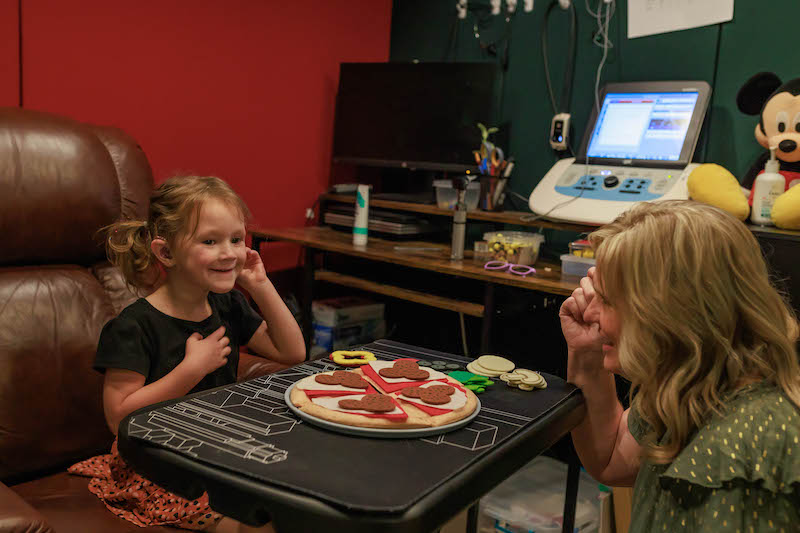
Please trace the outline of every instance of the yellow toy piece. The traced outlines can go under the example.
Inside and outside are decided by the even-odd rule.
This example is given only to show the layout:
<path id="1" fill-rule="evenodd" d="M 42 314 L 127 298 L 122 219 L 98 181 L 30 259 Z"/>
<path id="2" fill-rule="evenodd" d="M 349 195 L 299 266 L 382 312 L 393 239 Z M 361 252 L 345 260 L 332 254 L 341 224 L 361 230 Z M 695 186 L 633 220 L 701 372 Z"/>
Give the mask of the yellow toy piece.
<path id="1" fill-rule="evenodd" d="M 770 213 L 772 220 L 778 228 L 796 230 L 800 229 L 800 186 L 795 185 L 776 198 Z"/>
<path id="2" fill-rule="evenodd" d="M 365 351 L 351 351 L 339 350 L 331 353 L 330 358 L 338 364 L 345 366 L 356 366 L 366 364 L 377 359 L 375 355 L 371 352 Z"/>
<path id="3" fill-rule="evenodd" d="M 725 168 L 717 164 L 709 163 L 700 165 L 691 172 L 687 182 L 688 191 L 691 199 L 717 207 L 730 213 L 742 221 L 746 220 L 750 213 L 750 206 L 740 187 L 739 181 Z"/>

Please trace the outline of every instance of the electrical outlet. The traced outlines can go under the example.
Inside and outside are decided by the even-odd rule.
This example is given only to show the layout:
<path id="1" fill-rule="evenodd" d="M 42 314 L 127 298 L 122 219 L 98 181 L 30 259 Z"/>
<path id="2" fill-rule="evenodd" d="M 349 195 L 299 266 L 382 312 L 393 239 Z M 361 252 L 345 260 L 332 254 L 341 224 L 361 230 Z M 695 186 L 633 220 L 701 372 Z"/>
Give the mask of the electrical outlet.
<path id="1" fill-rule="evenodd" d="M 305 218 L 308 220 L 310 220 L 314 218 L 315 214 L 313 209 L 311 208 L 306 208 L 305 214 Z"/>

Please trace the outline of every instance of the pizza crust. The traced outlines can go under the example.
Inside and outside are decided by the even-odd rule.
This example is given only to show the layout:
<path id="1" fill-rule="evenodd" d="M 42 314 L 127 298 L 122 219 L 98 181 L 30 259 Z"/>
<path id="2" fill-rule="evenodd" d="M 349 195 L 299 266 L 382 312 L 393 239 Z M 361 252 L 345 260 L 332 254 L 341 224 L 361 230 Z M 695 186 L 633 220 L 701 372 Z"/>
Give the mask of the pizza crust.
<path id="1" fill-rule="evenodd" d="M 477 408 L 477 398 L 471 390 L 464 389 L 466 396 L 466 403 L 460 408 L 441 415 L 431 415 L 402 399 L 401 391 L 390 394 L 402 407 L 409 417 L 404 420 L 393 420 L 385 418 L 363 416 L 329 409 L 313 403 L 302 389 L 294 387 L 290 395 L 290 401 L 299 409 L 307 414 L 333 423 L 366 428 L 391 429 L 408 429 L 437 427 L 456 422 L 469 416 Z M 383 392 L 379 386 L 359 369 L 351 371 L 357 373 L 375 387 L 379 392 Z M 461 386 L 456 380 L 446 377 L 449 384 Z"/>

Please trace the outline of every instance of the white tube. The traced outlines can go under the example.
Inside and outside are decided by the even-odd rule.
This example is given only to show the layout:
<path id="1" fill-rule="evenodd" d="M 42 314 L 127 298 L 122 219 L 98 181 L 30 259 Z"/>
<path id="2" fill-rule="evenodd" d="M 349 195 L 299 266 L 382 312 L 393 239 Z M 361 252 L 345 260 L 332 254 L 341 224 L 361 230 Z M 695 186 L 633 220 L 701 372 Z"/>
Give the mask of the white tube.
<path id="1" fill-rule="evenodd" d="M 356 195 L 355 213 L 353 229 L 353 244 L 357 246 L 366 246 L 368 237 L 368 222 L 369 200 L 369 185 L 363 185 L 359 184 L 357 188 Z"/>

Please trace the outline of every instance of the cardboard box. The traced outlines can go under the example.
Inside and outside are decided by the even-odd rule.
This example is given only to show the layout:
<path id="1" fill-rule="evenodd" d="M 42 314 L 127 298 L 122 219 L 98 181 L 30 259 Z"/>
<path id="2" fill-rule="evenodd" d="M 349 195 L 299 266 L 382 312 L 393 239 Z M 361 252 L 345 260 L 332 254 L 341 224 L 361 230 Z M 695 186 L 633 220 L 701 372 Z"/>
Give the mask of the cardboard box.
<path id="1" fill-rule="evenodd" d="M 385 305 L 362 297 L 349 296 L 313 301 L 312 306 L 312 314 L 314 327 L 321 326 L 332 328 L 337 328 L 343 326 L 371 320 L 381 320 L 384 316 Z"/>
<path id="2" fill-rule="evenodd" d="M 314 325 L 314 345 L 327 352 L 349 348 L 356 345 L 368 343 L 378 339 L 384 336 L 386 332 L 385 321 L 381 318 L 346 325 L 334 328 L 317 324 Z"/>

